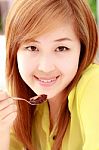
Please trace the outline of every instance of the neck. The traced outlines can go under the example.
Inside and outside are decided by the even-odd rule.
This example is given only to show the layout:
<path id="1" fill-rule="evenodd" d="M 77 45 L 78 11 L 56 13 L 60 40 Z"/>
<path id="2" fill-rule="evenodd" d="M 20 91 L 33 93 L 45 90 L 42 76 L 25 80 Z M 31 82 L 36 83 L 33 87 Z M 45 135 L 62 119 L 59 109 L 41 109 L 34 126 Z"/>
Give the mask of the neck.
<path id="1" fill-rule="evenodd" d="M 58 120 L 61 113 L 61 110 L 65 103 L 66 104 L 67 103 L 66 100 L 67 102 L 66 97 L 66 92 L 63 94 L 64 93 L 60 94 L 59 94 L 52 99 L 49 100 L 49 106 L 50 112 L 50 116 L 51 130 L 55 124 Z"/>

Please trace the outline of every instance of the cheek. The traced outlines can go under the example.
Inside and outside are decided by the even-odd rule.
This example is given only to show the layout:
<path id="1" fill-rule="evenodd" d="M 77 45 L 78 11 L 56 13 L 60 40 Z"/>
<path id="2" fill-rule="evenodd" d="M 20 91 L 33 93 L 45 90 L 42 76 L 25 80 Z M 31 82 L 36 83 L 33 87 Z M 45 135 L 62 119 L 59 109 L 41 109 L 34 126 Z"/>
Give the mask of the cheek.
<path id="1" fill-rule="evenodd" d="M 59 69 L 62 74 L 68 76 L 75 76 L 76 73 L 78 69 L 79 61 L 79 55 L 70 55 L 70 56 L 63 58 L 61 62 L 59 63 L 58 64 Z"/>
<path id="2" fill-rule="evenodd" d="M 18 68 L 19 72 L 22 77 L 25 77 L 26 75 L 26 77 L 30 75 L 30 73 L 31 75 L 34 70 L 36 66 L 34 62 L 33 63 L 33 59 L 32 62 L 30 59 L 23 55 L 18 54 L 17 56 Z"/>

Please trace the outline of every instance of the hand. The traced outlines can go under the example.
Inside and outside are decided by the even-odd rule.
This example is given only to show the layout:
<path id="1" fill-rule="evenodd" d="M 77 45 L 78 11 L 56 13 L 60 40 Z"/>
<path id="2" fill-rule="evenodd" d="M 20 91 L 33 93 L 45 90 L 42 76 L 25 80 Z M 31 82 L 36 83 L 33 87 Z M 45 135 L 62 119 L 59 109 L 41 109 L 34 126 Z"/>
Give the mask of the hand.
<path id="1" fill-rule="evenodd" d="M 16 105 L 12 98 L 11 98 L 7 95 L 8 94 L 2 91 L 0 91 L 0 135 L 2 138 L 0 140 L 0 150 L 9 150 L 10 136 L 10 128 L 13 124 L 13 122 L 15 119 L 17 114 L 17 110 Z"/>
<path id="2" fill-rule="evenodd" d="M 15 120 L 17 113 L 17 108 L 15 102 L 12 100 L 14 99 L 12 99 L 8 96 L 6 92 L 0 91 L 0 130 L 5 130 L 9 128 L 13 125 L 13 121 Z"/>

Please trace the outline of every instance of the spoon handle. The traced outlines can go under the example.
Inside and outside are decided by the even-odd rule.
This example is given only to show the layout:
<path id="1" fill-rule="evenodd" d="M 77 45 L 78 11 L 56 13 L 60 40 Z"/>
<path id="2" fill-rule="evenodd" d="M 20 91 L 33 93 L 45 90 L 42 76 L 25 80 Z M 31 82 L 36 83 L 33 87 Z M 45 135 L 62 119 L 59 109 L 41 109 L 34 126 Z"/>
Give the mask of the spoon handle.
<path id="1" fill-rule="evenodd" d="M 38 105 L 46 101 L 47 99 L 47 95 L 43 94 L 42 95 L 38 95 L 33 97 L 29 99 L 29 101 L 23 98 L 16 97 L 12 97 L 13 100 L 20 100 L 25 101 L 31 105 Z"/>
<path id="2" fill-rule="evenodd" d="M 36 105 L 27 100 L 22 98 L 16 97 L 11 97 L 13 100 L 24 101 L 31 105 Z"/>

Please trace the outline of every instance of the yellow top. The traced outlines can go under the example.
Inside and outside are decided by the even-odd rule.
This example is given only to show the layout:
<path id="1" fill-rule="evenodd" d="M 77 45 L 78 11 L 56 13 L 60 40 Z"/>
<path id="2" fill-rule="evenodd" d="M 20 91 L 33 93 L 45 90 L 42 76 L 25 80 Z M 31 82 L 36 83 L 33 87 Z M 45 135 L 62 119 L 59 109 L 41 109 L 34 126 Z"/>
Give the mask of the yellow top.
<path id="1" fill-rule="evenodd" d="M 71 115 L 71 119 L 68 126 L 67 130 L 63 139 L 62 144 L 61 150 L 99 150 L 99 116 L 98 118 L 99 112 L 99 65 L 93 64 L 91 64 L 84 72 L 76 87 L 71 91 L 68 97 L 69 103 L 69 107 L 68 105 Z M 55 135 L 54 130 L 52 130 L 51 134 L 49 130 L 50 124 L 49 115 L 49 111 L 47 102 L 43 104 L 38 106 L 37 107 L 35 113 L 35 121 L 33 125 L 33 132 L 32 130 L 33 136 L 32 138 L 35 142 L 36 147 L 37 145 L 37 150 L 51 150 L 51 147 L 54 141 L 54 137 Z M 10 150 L 23 150 L 23 145 L 15 138 L 14 133 L 11 133 L 10 148 Z"/>

